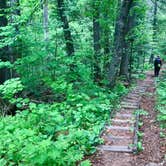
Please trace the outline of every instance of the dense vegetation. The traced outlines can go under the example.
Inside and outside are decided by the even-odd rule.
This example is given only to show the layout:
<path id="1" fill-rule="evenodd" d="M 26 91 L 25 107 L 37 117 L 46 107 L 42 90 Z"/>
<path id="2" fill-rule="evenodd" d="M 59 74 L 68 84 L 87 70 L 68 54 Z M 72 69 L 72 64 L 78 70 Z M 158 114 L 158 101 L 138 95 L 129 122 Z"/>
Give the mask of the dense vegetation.
<path id="1" fill-rule="evenodd" d="M 158 116 L 158 120 L 160 123 L 161 128 L 164 129 L 166 128 L 166 110 L 165 112 L 166 108 L 166 92 L 165 94 L 166 88 L 166 80 L 165 78 L 166 74 L 164 70 L 163 75 L 163 76 L 161 80 L 159 81 L 158 79 L 157 86 L 157 109 L 159 113 Z M 165 136 L 166 138 L 166 135 Z"/>
<path id="2" fill-rule="evenodd" d="M 0 165 L 51 165 L 74 165 L 83 160 L 84 156 L 95 152 L 95 146 L 101 142 L 99 138 L 100 133 L 104 125 L 109 118 L 111 112 L 118 104 L 118 99 L 128 91 L 126 87 L 131 83 L 138 74 L 147 68 L 154 55 L 159 54 L 162 56 L 166 53 L 165 28 L 165 24 L 166 16 L 164 12 L 164 8 L 165 2 L 161 0 L 135 0 L 104 0 L 102 1 L 96 0 L 7 0 L 1 0 L 0 6 L 0 88 Z M 80 165 L 89 165 L 89 161 L 83 161 Z"/>

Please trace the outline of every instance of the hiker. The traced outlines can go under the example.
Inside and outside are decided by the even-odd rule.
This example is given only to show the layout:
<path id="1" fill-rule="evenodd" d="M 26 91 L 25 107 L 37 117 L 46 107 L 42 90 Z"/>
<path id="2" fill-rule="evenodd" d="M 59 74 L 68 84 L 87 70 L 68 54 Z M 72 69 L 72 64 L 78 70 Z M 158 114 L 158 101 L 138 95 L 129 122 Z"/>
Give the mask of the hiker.
<path id="1" fill-rule="evenodd" d="M 157 56 L 154 61 L 154 73 L 155 77 L 158 77 L 159 73 L 162 63 L 162 62 L 159 56 Z"/>

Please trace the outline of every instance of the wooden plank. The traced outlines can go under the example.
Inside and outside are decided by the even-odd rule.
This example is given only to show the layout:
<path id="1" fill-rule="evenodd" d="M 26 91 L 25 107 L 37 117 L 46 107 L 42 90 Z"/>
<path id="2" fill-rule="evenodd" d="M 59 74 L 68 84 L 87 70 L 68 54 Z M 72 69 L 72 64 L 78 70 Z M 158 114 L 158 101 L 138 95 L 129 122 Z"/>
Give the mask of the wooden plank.
<path id="1" fill-rule="evenodd" d="M 121 105 L 121 108 L 125 108 L 134 109 L 138 109 L 139 107 L 140 106 L 136 106 L 126 105 Z"/>
<path id="2" fill-rule="evenodd" d="M 135 92 L 145 92 L 146 89 L 138 89 L 140 90 L 135 90 Z"/>
<path id="3" fill-rule="evenodd" d="M 115 117 L 125 117 L 128 118 L 126 117 L 131 118 L 134 116 L 131 114 L 118 113 L 118 115 L 117 113 Z"/>
<path id="4" fill-rule="evenodd" d="M 139 97 L 141 95 L 139 93 L 131 92 L 133 93 L 129 94 L 130 96 L 135 97 Z"/>
<path id="5" fill-rule="evenodd" d="M 114 126 L 108 126 L 105 128 L 115 130 L 120 130 L 129 131 L 127 130 L 132 131 L 133 129 L 133 127 L 128 127 Z"/>
<path id="6" fill-rule="evenodd" d="M 123 104 L 127 104 L 132 105 L 132 104 L 136 105 L 137 104 L 138 106 L 139 102 L 136 100 L 132 100 L 130 99 L 129 101 L 129 98 L 127 103 L 126 100 L 121 101 L 121 105 L 123 102 Z"/>
<path id="7" fill-rule="evenodd" d="M 139 101 L 134 99 L 130 99 L 124 98 L 122 102 L 120 103 L 124 102 L 127 103 L 125 102 L 132 103 L 139 104 Z"/>
<path id="8" fill-rule="evenodd" d="M 139 105 L 139 101 L 131 100 L 132 99 L 127 99 L 122 102 L 120 103 L 126 105 L 131 105 L 138 106 Z"/>
<path id="9" fill-rule="evenodd" d="M 131 99 L 134 100 L 139 101 L 141 97 L 139 95 L 139 97 L 137 96 L 133 96 L 129 95 L 131 96 L 126 96 L 127 99 Z"/>
<path id="10" fill-rule="evenodd" d="M 139 103 L 126 102 L 121 102 L 121 105 L 129 106 L 133 107 L 131 106 L 135 107 L 138 107 L 139 105 Z"/>
<path id="11" fill-rule="evenodd" d="M 113 140 L 125 140 L 128 139 L 126 140 L 130 139 L 134 139 L 131 137 L 118 136 L 108 135 L 109 138 Z"/>
<path id="12" fill-rule="evenodd" d="M 133 152 L 132 148 L 131 148 L 128 146 L 112 146 L 102 145 L 97 148 L 97 149 L 106 151 L 115 152 L 125 152 L 132 153 Z"/>
<path id="13" fill-rule="evenodd" d="M 130 124 L 136 123 L 132 120 L 128 119 L 123 120 L 119 119 L 114 119 L 110 120 L 113 122 L 124 123 L 132 123 Z"/>

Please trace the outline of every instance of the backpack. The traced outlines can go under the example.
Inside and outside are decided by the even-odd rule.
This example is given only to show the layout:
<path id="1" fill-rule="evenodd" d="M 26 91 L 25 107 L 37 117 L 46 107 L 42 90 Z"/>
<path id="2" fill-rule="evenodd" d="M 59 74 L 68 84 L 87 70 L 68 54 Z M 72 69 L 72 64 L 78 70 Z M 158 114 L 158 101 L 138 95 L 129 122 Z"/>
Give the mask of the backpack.
<path id="1" fill-rule="evenodd" d="M 160 58 L 156 58 L 155 61 L 155 66 L 160 67 L 161 67 L 161 59 Z"/>

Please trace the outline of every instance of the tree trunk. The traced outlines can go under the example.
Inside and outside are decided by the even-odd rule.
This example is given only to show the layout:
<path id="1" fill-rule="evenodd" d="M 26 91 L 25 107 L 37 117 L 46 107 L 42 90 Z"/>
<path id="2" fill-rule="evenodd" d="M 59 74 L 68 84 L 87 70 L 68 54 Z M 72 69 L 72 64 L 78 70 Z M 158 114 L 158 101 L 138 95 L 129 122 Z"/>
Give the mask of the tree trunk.
<path id="1" fill-rule="evenodd" d="M 12 23 L 10 24 L 16 23 L 15 16 L 20 16 L 20 12 L 19 5 L 20 7 L 19 0 L 10 0 L 10 7 L 12 10 L 10 15 L 9 22 L 7 23 Z M 21 52 L 20 50 L 22 49 L 19 49 L 17 45 L 17 47 L 8 46 L 8 50 L 9 60 L 12 64 L 13 63 L 15 62 L 17 58 L 22 57 L 20 56 Z M 20 31 L 19 30 L 19 26 L 16 24 L 15 26 L 14 24 L 15 32 L 15 36 L 19 35 Z M 11 69 L 10 70 L 10 78 L 12 78 L 16 76 L 17 75 L 15 70 Z M 18 46 L 20 44 L 21 46 L 21 41 L 17 41 Z"/>
<path id="2" fill-rule="evenodd" d="M 155 0 L 154 5 L 154 13 L 153 26 L 153 41 L 156 42 L 157 32 L 157 13 L 158 5 L 157 1 L 159 0 Z"/>
<path id="3" fill-rule="evenodd" d="M 123 55 L 122 56 L 120 67 L 120 73 L 118 73 L 122 76 L 125 76 L 125 78 L 128 82 L 129 80 L 129 60 L 131 55 L 130 42 L 133 42 L 133 38 L 130 33 L 130 32 L 135 26 L 136 25 L 135 20 L 135 13 L 130 14 L 131 9 L 136 5 L 136 2 L 130 2 L 128 7 L 129 9 L 128 8 L 129 13 L 128 11 L 127 21 L 125 25 L 124 31 L 125 37 L 126 39 L 126 36 L 129 38 L 124 40 L 124 49 L 125 51 Z"/>
<path id="4" fill-rule="evenodd" d="M 99 65 L 100 63 L 100 58 L 101 54 L 100 49 L 101 51 L 100 40 L 100 25 L 99 21 L 100 15 L 98 7 L 98 5 L 94 5 L 95 11 L 93 17 L 93 34 L 94 50 L 94 80 L 95 82 L 99 82 L 101 79 L 101 70 Z"/>
<path id="5" fill-rule="evenodd" d="M 0 27 L 4 27 L 7 26 L 7 19 L 5 15 L 6 13 L 5 9 L 7 8 L 6 0 L 2 0 L 0 3 Z M 10 78 L 10 71 L 6 68 L 2 68 L 4 69 L 0 69 L 0 83 L 2 83 L 8 79 Z M 3 61 L 7 61 L 9 60 L 8 53 L 8 47 L 6 46 L 2 48 L 0 48 L 0 59 Z M 1 39 L 3 38 L 2 36 Z"/>
<path id="6" fill-rule="evenodd" d="M 123 55 L 121 59 L 120 67 L 120 71 L 119 75 L 122 76 L 124 76 L 126 81 L 129 81 L 129 69 L 128 71 L 129 63 L 129 59 L 128 46 L 126 46 L 128 45 L 124 46 L 125 53 Z"/>
<path id="7" fill-rule="evenodd" d="M 103 41 L 104 47 L 102 44 L 102 46 L 104 49 L 104 54 L 106 55 L 110 54 L 110 24 L 108 23 L 110 23 L 109 19 L 110 21 L 109 15 L 110 9 L 110 5 L 109 5 L 111 1 L 109 0 L 108 0 L 104 2 L 108 5 L 104 5 L 104 10 L 102 12 L 104 13 L 102 19 L 103 21 L 104 19 L 104 25 L 102 26 L 103 34 Z"/>
<path id="8" fill-rule="evenodd" d="M 110 86 L 112 87 L 114 86 L 116 82 L 116 78 L 118 74 L 119 70 L 119 66 L 120 66 L 121 59 L 126 52 L 125 38 L 126 36 L 126 25 L 128 21 L 127 19 L 130 11 L 131 5 L 133 2 L 133 0 L 123 0 L 122 4 L 121 5 L 119 17 L 117 18 L 115 30 L 114 39 L 114 53 L 111 61 L 109 73 Z"/>
<path id="9" fill-rule="evenodd" d="M 158 0 L 156 0 L 154 1 L 154 5 L 153 20 L 153 44 L 155 45 L 157 41 L 157 18 L 158 6 L 158 2 L 157 4 Z M 149 63 L 152 63 L 153 65 L 154 53 L 152 52 L 151 57 L 150 55 Z M 154 47 L 153 50 L 151 50 L 154 51 Z"/>
<path id="10" fill-rule="evenodd" d="M 70 29 L 69 27 L 69 23 L 67 19 L 66 12 L 65 14 L 65 9 L 64 0 L 57 0 L 57 4 L 59 16 L 61 20 L 63 28 L 64 35 L 66 44 L 66 49 L 67 53 L 69 56 L 73 56 L 74 54 L 74 48 L 73 41 Z"/>
<path id="11" fill-rule="evenodd" d="M 48 32 L 49 34 L 48 23 L 48 17 L 49 19 L 48 14 L 48 0 L 44 0 L 43 5 L 43 20 L 44 34 L 44 38 L 47 43 L 49 37 L 48 34 L 49 36 Z"/>

